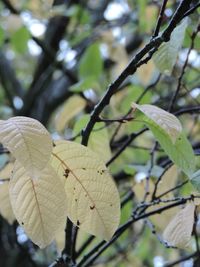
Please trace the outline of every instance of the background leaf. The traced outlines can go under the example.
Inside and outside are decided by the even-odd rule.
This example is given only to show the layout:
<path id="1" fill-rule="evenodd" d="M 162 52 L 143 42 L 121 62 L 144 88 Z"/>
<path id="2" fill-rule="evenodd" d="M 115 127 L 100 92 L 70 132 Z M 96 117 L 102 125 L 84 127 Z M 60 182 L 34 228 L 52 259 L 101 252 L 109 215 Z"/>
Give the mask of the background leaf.
<path id="1" fill-rule="evenodd" d="M 98 154 L 98 155 L 105 163 L 111 158 L 112 154 L 110 147 L 108 130 L 104 122 L 100 122 L 94 126 L 94 128 L 91 134 L 89 139 L 88 146 L 91 150 Z M 74 129 L 74 135 L 76 135 L 81 132 L 81 130 L 85 127 L 88 122 L 90 118 L 90 116 L 88 115 L 84 115 L 76 122 L 73 131 Z M 81 138 L 79 137 L 75 139 L 79 142 L 81 141 Z"/>
<path id="2" fill-rule="evenodd" d="M 26 52 L 28 47 L 27 45 L 28 41 L 30 38 L 30 34 L 28 30 L 23 26 L 14 33 L 11 36 L 11 43 L 15 51 L 22 54 Z"/>
<path id="3" fill-rule="evenodd" d="M 188 19 L 186 17 L 175 29 L 172 33 L 169 42 L 165 43 L 162 44 L 159 48 L 157 52 L 153 55 L 153 59 L 156 66 L 159 70 L 160 72 L 165 73 L 165 72 L 170 73 L 176 62 L 178 54 L 183 42 L 184 38 L 185 31 L 187 27 L 188 23 Z"/>
<path id="4" fill-rule="evenodd" d="M 79 77 L 82 79 L 89 77 L 94 77 L 97 79 L 99 78 L 102 73 L 103 67 L 103 62 L 101 56 L 99 45 L 98 43 L 94 43 L 88 47 L 81 58 L 79 65 Z"/>
<path id="5" fill-rule="evenodd" d="M 71 97 L 64 103 L 64 104 L 59 113 L 57 114 L 55 124 L 56 122 L 56 128 L 58 132 L 62 132 L 65 128 L 67 123 L 75 116 L 83 110 L 86 105 L 86 101 L 81 97 L 79 95 L 75 95 Z"/>
<path id="6" fill-rule="evenodd" d="M 189 246 L 193 227 L 194 221 L 194 214 L 195 206 L 193 202 L 192 202 L 188 204 L 187 204 L 185 208 L 178 212 L 176 215 L 171 221 L 165 230 L 163 234 L 164 239 L 172 246 L 174 246 L 180 248 L 186 248 Z"/>

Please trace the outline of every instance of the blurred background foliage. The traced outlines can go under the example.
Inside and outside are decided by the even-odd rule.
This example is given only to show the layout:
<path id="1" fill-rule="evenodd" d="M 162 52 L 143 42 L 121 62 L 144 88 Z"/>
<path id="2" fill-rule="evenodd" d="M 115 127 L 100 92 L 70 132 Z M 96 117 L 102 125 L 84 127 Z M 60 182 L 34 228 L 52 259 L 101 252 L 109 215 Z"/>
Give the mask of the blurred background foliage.
<path id="1" fill-rule="evenodd" d="M 123 70 L 131 59 L 151 37 L 154 31 L 162 1 L 150 0 L 122 0 L 108 1 L 54 0 L 1 0 L 0 5 L 0 119 L 6 119 L 16 115 L 33 117 L 42 122 L 50 131 L 54 139 L 63 138 L 80 142 L 81 138 L 81 131 L 89 120 L 89 115 L 109 85 Z M 176 60 L 171 69 L 161 69 L 154 59 L 139 68 L 135 75 L 129 77 L 120 88 L 102 114 L 103 121 L 97 123 L 90 137 L 89 145 L 106 163 L 130 136 L 143 128 L 143 123 L 132 121 L 122 123 L 108 121 L 117 118 L 121 118 L 129 112 L 132 102 L 153 104 L 167 110 L 178 83 L 184 64 L 188 60 L 178 95 L 172 110 L 174 112 L 200 105 L 200 37 L 199 33 L 192 37 L 197 30 L 199 19 L 199 8 L 188 19 L 183 41 L 177 53 L 170 50 L 162 54 L 165 63 L 171 55 Z M 155 216 L 153 220 L 139 221 L 132 226 L 96 261 L 95 266 L 140 267 L 144 266 L 155 267 L 168 266 L 166 262 L 172 262 L 195 251 L 195 242 L 189 250 L 167 249 L 158 238 L 178 208 L 175 208 Z M 134 207 L 141 202 L 145 193 L 145 184 L 140 181 L 147 177 L 151 160 L 151 152 L 155 142 L 151 133 L 147 131 L 133 141 L 109 167 L 118 185 L 122 199 L 129 193 L 130 197 L 122 209 L 121 223 L 127 222 Z M 62 238 L 44 250 L 40 250 L 28 240 L 26 235 L 16 222 L 9 224 L 10 215 L 0 217 L 0 267 L 12 267 L 47 266 L 56 259 L 58 251 L 64 247 Z M 198 110 L 196 113 L 185 112 L 179 117 L 195 151 L 200 150 L 200 126 Z M 164 169 L 167 157 L 159 147 L 154 154 L 154 164 L 151 174 L 152 187 Z M 187 179 L 173 167 L 159 190 L 164 192 Z M 168 0 L 163 17 L 161 31 L 165 28 L 180 1 Z M 187 184 L 173 191 L 169 197 L 190 195 L 194 190 Z M 78 250 L 89 236 L 79 232 L 77 246 Z M 9 156 L 1 151 L 0 163 L 2 170 L 6 162 L 10 161 Z M 189 259 L 175 266 L 192 266 L 196 260 Z M 3 215 L 1 204 L 6 197 L 4 189 L 0 190 L 0 213 Z M 98 241 L 93 241 L 81 255 L 89 251 Z M 156 61 L 161 62 L 161 57 Z M 194 266 L 200 266 L 198 262 Z"/>

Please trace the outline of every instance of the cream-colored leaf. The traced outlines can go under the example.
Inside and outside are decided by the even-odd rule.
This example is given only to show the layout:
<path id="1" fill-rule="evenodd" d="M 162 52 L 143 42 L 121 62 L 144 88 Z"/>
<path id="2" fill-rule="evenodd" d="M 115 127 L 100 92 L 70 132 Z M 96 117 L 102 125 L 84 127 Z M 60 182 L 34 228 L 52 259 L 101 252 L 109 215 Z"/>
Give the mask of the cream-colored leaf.
<path id="1" fill-rule="evenodd" d="M 132 106 L 133 108 L 137 108 L 138 109 L 143 113 L 150 119 L 152 120 L 158 125 L 166 132 L 167 132 L 171 139 L 174 144 L 176 140 L 182 131 L 182 126 L 179 120 L 172 114 L 156 106 L 148 104 L 140 105 L 133 103 Z"/>
<path id="2" fill-rule="evenodd" d="M 62 141 L 57 141 L 53 150 L 52 165 L 63 181 L 67 197 L 68 212 L 68 216 L 72 222 L 79 226 L 83 230 L 89 233 L 107 240 L 111 238 L 119 224 L 120 216 L 120 204 L 119 193 L 105 165 L 101 159 L 99 159 L 97 155 L 88 148 L 74 142 Z"/>
<path id="3" fill-rule="evenodd" d="M 98 154 L 101 159 L 105 162 L 106 162 L 110 159 L 112 155 L 110 147 L 110 144 L 108 130 L 104 122 L 99 122 L 94 128 L 92 132 L 91 133 L 88 144 L 88 147 L 93 151 Z M 83 128 L 87 126 L 86 125 L 88 122 L 90 118 L 89 115 L 85 115 L 81 118 L 75 123 L 74 128 L 74 134 L 75 136 L 80 133 Z M 80 143 L 81 142 L 81 138 L 79 135 L 76 139 L 76 141 Z"/>
<path id="4" fill-rule="evenodd" d="M 138 68 L 137 73 L 141 82 L 144 86 L 147 86 L 151 81 L 152 80 L 155 69 L 155 66 L 152 60 L 151 60 L 146 64 L 145 64 Z"/>
<path id="5" fill-rule="evenodd" d="M 158 185 L 157 189 L 157 193 L 156 195 L 158 196 L 175 187 L 177 181 L 178 175 L 178 169 L 176 165 L 172 165 L 164 174 L 162 177 L 162 178 Z M 165 199 L 166 197 L 171 198 L 169 197 L 173 198 L 174 196 L 172 192 L 171 192 L 164 196 Z"/>
<path id="6" fill-rule="evenodd" d="M 64 250 L 65 244 L 65 232 L 66 224 L 66 220 L 64 220 L 62 225 L 56 232 L 55 239 L 57 250 L 60 252 L 62 252 L 63 248 Z"/>
<path id="7" fill-rule="evenodd" d="M 0 171 L 0 180 L 3 179 L 1 180 L 7 179 L 9 180 L 11 176 L 14 165 L 14 163 L 12 162 L 10 162 L 6 164 Z"/>
<path id="8" fill-rule="evenodd" d="M 41 171 L 41 176 L 37 179 L 31 179 L 27 172 L 19 162 L 16 161 L 13 172 L 13 176 L 11 179 L 9 189 L 11 204 L 15 215 L 19 223 L 24 229 L 30 239 L 41 248 L 43 248 L 50 244 L 55 237 L 56 232 L 63 223 L 66 218 L 66 196 L 61 181 L 51 166 L 47 165 L 43 171 Z"/>
<path id="9" fill-rule="evenodd" d="M 158 185 L 156 193 L 156 197 L 166 192 L 174 187 L 177 181 L 178 175 L 178 171 L 177 166 L 173 165 L 172 166 L 163 175 L 161 180 Z M 170 209 L 166 210 L 160 214 L 157 214 L 151 217 L 150 219 L 152 222 L 158 229 L 163 231 L 167 225 L 169 220 L 178 212 L 178 207 L 175 207 Z M 142 201 L 144 197 L 145 193 L 146 184 L 146 180 L 142 180 L 140 183 L 136 183 L 133 187 L 134 192 L 138 201 Z M 152 194 L 154 192 L 154 188 L 155 186 L 152 180 L 149 180 L 149 193 L 146 200 L 147 202 L 151 202 Z M 152 206 L 148 208 L 148 212 L 155 210 L 155 208 L 160 208 L 166 206 L 166 204 L 164 203 L 159 203 L 158 205 Z M 162 197 L 162 199 L 173 199 L 175 195 L 171 192 Z"/>
<path id="10" fill-rule="evenodd" d="M 105 123 L 99 123 L 97 128 L 96 126 L 91 134 L 88 144 L 89 148 L 93 151 L 98 154 L 101 159 L 106 163 L 112 156 L 111 150 L 110 147 L 109 137 L 107 128 L 105 127 Z M 97 130 L 101 128 L 103 129 L 99 130 Z"/>
<path id="11" fill-rule="evenodd" d="M 9 149 L 9 150 L 14 156 L 24 167 L 29 173 L 32 178 L 36 178 L 40 172 L 45 166 L 49 160 L 51 155 L 52 149 L 52 142 L 51 137 L 49 133 L 43 125 L 38 121 L 34 119 L 26 117 L 14 117 L 4 121 L 2 119 L 0 122 L 0 141 L 3 145 Z"/>
<path id="12" fill-rule="evenodd" d="M 178 212 L 176 215 L 170 222 L 166 228 L 163 234 L 163 236 L 164 240 L 168 242 L 170 246 L 174 246 L 180 248 L 185 248 L 189 247 L 194 221 L 194 216 L 195 206 L 193 202 L 192 202 L 188 204 L 187 204 L 185 208 Z"/>
<path id="13" fill-rule="evenodd" d="M 0 183 L 0 213 L 11 225 L 14 222 L 15 218 L 15 216 L 12 209 L 9 196 L 9 183 L 10 182 L 6 181 L 2 183 Z"/>
<path id="14" fill-rule="evenodd" d="M 62 132 L 65 129 L 66 125 L 70 120 L 84 109 L 86 105 L 86 101 L 81 97 L 79 95 L 75 95 L 71 97 L 65 102 L 65 103 L 63 107 L 58 114 L 57 114 L 55 123 L 56 125 L 56 129 L 58 132 Z"/>

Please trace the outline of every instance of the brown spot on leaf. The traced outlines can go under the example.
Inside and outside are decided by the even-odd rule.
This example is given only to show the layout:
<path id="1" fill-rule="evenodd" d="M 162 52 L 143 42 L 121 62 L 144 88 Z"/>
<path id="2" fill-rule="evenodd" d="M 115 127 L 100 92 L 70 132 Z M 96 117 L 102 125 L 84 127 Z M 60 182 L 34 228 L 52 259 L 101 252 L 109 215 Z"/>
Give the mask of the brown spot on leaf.
<path id="1" fill-rule="evenodd" d="M 69 169 L 65 169 L 63 176 L 67 178 L 70 172 L 70 170 Z"/>

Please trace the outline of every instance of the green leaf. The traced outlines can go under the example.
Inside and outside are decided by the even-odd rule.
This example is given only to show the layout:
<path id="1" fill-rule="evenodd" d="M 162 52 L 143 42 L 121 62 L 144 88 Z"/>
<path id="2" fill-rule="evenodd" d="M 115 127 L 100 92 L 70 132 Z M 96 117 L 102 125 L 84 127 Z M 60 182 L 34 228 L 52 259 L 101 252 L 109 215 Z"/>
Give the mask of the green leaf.
<path id="1" fill-rule="evenodd" d="M 183 131 L 178 126 L 180 132 L 175 132 L 170 129 L 169 118 L 174 115 L 168 113 L 170 117 L 167 117 L 168 120 L 166 124 L 165 121 L 164 115 L 161 121 L 159 119 L 155 120 L 151 119 L 152 113 L 147 115 L 142 111 L 141 107 L 146 105 L 141 105 L 140 107 L 140 111 L 135 113 L 136 120 L 143 121 L 146 125 L 152 132 L 159 143 L 169 157 L 175 164 L 181 168 L 181 169 L 186 175 L 191 176 L 194 171 L 195 165 L 195 159 L 192 147 L 185 135 Z M 160 113 L 160 117 L 162 117 L 162 113 Z M 165 115 L 168 112 L 164 112 Z M 173 119 L 173 124 L 175 121 Z M 165 125 L 165 128 L 162 126 Z M 137 109 L 138 107 L 139 105 L 137 105 Z M 152 105 L 147 105 L 150 106 Z"/>
<path id="2" fill-rule="evenodd" d="M 99 87 L 98 83 L 96 81 L 95 77 L 89 76 L 75 84 L 70 87 L 70 91 L 75 92 L 82 92 L 91 88 L 95 88 Z"/>
<path id="3" fill-rule="evenodd" d="M 100 43 L 94 43 L 87 48 L 80 61 L 79 66 L 79 77 L 82 79 L 90 77 L 93 77 L 97 79 L 101 75 L 103 68 L 103 63 L 100 51 L 99 44 Z"/>
<path id="4" fill-rule="evenodd" d="M 192 185 L 193 185 L 196 190 L 200 192 L 200 170 L 199 170 L 195 172 L 191 177 L 190 181 Z"/>
<path id="5" fill-rule="evenodd" d="M 183 42 L 186 28 L 187 28 L 188 22 L 187 18 L 182 21 L 182 23 L 178 25 L 172 33 L 171 36 L 170 41 L 161 45 L 156 53 L 154 54 L 153 59 L 156 66 L 162 74 L 163 73 L 170 73 L 175 65 L 178 54 Z"/>
<path id="6" fill-rule="evenodd" d="M 11 43 L 16 52 L 23 54 L 24 53 L 27 51 L 27 43 L 30 38 L 30 34 L 26 27 L 22 27 L 14 33 L 12 34 L 11 39 Z"/>
<path id="7" fill-rule="evenodd" d="M 0 48 L 4 42 L 5 34 L 4 33 L 4 29 L 3 31 L 2 27 L 0 27 Z"/>

